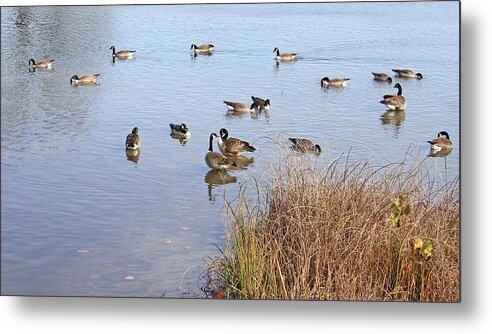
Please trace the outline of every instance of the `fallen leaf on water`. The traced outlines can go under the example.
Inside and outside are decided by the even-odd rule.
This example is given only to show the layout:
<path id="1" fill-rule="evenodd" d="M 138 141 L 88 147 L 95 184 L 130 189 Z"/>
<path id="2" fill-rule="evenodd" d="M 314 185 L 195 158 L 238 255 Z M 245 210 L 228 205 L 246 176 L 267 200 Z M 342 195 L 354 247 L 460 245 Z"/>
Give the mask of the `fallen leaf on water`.
<path id="1" fill-rule="evenodd" d="M 172 240 L 167 238 L 164 238 L 163 241 L 165 243 L 172 243 Z"/>
<path id="2" fill-rule="evenodd" d="M 125 280 L 135 280 L 135 277 L 131 275 L 129 275 L 125 277 Z"/>

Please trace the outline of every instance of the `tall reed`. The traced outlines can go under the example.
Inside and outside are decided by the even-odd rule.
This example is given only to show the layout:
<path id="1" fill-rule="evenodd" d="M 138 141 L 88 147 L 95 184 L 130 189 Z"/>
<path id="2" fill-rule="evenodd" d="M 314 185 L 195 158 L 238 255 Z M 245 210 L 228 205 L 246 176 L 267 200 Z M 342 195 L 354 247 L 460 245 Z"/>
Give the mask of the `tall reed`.
<path id="1" fill-rule="evenodd" d="M 349 162 L 348 156 L 340 157 L 327 166 L 320 166 L 313 158 L 284 154 L 279 161 L 271 164 L 268 170 L 269 178 L 255 182 L 254 196 L 248 188 L 242 187 L 235 201 L 227 202 L 226 239 L 219 256 L 208 262 L 207 283 L 203 288 L 209 295 L 222 298 L 324 300 L 458 302 L 460 298 L 459 248 L 459 179 L 440 185 L 422 163 L 408 158 L 399 164 L 375 167 L 368 161 Z"/>

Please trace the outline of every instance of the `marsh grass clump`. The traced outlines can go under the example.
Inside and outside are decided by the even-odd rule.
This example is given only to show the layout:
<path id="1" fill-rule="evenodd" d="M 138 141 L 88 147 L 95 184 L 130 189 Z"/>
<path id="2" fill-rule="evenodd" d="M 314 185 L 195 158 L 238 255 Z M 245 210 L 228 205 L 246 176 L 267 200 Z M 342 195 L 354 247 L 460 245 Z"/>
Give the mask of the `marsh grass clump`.
<path id="1" fill-rule="evenodd" d="M 460 298 L 459 275 L 459 180 L 438 187 L 421 163 L 411 163 L 406 160 L 399 164 L 376 168 L 366 161 L 350 163 L 339 158 L 326 167 L 319 166 L 314 159 L 287 155 L 269 167 L 267 180 L 255 182 L 255 195 L 243 186 L 233 202 L 227 202 L 226 239 L 219 257 L 210 260 L 206 273 L 207 283 L 202 289 L 210 296 L 239 299 L 271 299 L 459 302 Z"/>

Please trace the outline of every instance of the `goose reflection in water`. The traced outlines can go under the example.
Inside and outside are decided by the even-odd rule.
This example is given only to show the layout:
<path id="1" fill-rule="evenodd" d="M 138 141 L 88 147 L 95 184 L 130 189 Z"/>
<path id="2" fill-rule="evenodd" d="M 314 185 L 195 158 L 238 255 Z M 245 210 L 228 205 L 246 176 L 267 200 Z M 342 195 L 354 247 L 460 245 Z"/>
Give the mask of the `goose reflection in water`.
<path id="1" fill-rule="evenodd" d="M 236 118 L 249 117 L 252 119 L 258 119 L 261 117 L 265 119 L 268 122 L 270 118 L 269 112 L 267 111 L 261 111 L 257 110 L 250 112 L 244 112 L 232 110 L 230 110 L 226 112 L 225 117 L 230 118 Z"/>
<path id="2" fill-rule="evenodd" d="M 444 158 L 444 167 L 446 178 L 448 174 L 447 156 L 449 156 L 453 149 L 453 148 L 437 150 L 431 148 L 429 152 L 428 157 L 435 158 Z M 437 165 L 437 160 L 435 160 L 436 162 Z"/>
<path id="3" fill-rule="evenodd" d="M 399 133 L 399 131 L 404 120 L 405 120 L 406 114 L 404 110 L 398 110 L 394 111 L 392 110 L 388 110 L 380 116 L 380 120 L 382 125 L 393 125 L 394 129 L 394 134 L 396 138 L 398 137 Z"/>
<path id="4" fill-rule="evenodd" d="M 265 110 L 266 111 L 256 111 L 251 113 L 251 118 L 254 119 L 259 119 L 260 117 L 264 118 L 264 120 L 268 123 L 270 119 L 270 116 L 269 111 Z"/>
<path id="5" fill-rule="evenodd" d="M 134 150 L 130 149 L 126 149 L 126 156 L 128 161 L 132 161 L 133 163 L 137 164 L 139 159 L 140 154 L 140 150 L 138 149 Z"/>
<path id="6" fill-rule="evenodd" d="M 197 55 L 204 56 L 210 56 L 214 53 L 212 52 L 201 52 L 199 53 L 195 52 L 191 52 L 191 59 L 193 60 L 197 58 L 199 56 Z"/>
<path id="7" fill-rule="evenodd" d="M 278 70 L 278 68 L 282 62 L 284 64 L 292 63 L 296 62 L 298 59 L 299 58 L 294 58 L 292 59 L 285 59 L 277 60 L 276 58 L 275 62 L 275 66 Z"/>
<path id="8" fill-rule="evenodd" d="M 255 111 L 242 111 L 232 110 L 228 110 L 225 115 L 227 116 L 225 117 L 234 117 L 241 118 L 247 116 L 254 118 L 253 114 L 257 114 L 257 112 Z"/>
<path id="9" fill-rule="evenodd" d="M 237 166 L 236 170 L 237 169 L 240 170 L 244 170 L 255 161 L 253 157 L 249 158 L 245 156 L 241 155 L 237 155 L 239 156 L 229 157 L 229 158 L 235 162 Z"/>
<path id="10" fill-rule="evenodd" d="M 99 86 L 99 83 L 95 82 L 80 82 L 71 86 L 76 87 L 82 86 L 85 87 L 92 87 Z"/>
<path id="11" fill-rule="evenodd" d="M 28 73 L 43 72 L 54 72 L 54 69 L 52 68 L 43 68 L 29 67 L 28 72 Z"/>
<path id="12" fill-rule="evenodd" d="M 229 175 L 227 171 L 221 170 L 211 170 L 206 173 L 204 179 L 208 186 L 208 193 L 209 201 L 214 202 L 216 195 L 212 194 L 212 189 L 220 185 L 226 185 L 224 184 L 234 183 L 237 181 L 237 177 Z"/>
<path id="13" fill-rule="evenodd" d="M 170 136 L 171 138 L 179 141 L 180 145 L 185 146 L 189 138 L 184 138 L 184 137 L 172 134 L 170 134 Z"/>

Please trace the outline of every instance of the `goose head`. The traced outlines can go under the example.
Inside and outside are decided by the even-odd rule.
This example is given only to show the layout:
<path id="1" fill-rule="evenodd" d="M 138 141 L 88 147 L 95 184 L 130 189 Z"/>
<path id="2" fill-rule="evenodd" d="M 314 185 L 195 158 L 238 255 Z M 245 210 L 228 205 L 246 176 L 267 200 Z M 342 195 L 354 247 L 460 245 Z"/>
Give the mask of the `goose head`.
<path id="1" fill-rule="evenodd" d="M 450 136 L 449 135 L 446 131 L 442 131 L 438 133 L 437 138 L 445 137 L 448 140 L 450 140 Z"/>
<path id="2" fill-rule="evenodd" d="M 77 75 L 73 75 L 70 80 L 71 85 L 72 84 L 77 80 L 79 80 L 79 77 Z"/>
<path id="3" fill-rule="evenodd" d="M 419 79 L 422 79 L 423 77 L 424 76 L 420 73 L 416 73 L 416 77 Z"/>
<path id="4" fill-rule="evenodd" d="M 314 150 L 315 154 L 319 155 L 320 153 L 321 155 L 321 149 L 320 145 L 316 144 L 315 146 L 314 144 Z"/>
<path id="5" fill-rule="evenodd" d="M 228 132 L 225 128 L 221 128 L 223 129 L 220 129 L 219 133 L 221 138 L 222 139 L 224 140 L 228 138 Z"/>

